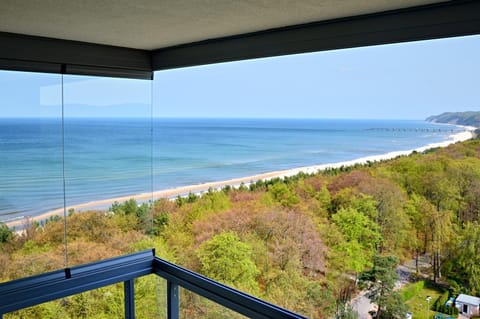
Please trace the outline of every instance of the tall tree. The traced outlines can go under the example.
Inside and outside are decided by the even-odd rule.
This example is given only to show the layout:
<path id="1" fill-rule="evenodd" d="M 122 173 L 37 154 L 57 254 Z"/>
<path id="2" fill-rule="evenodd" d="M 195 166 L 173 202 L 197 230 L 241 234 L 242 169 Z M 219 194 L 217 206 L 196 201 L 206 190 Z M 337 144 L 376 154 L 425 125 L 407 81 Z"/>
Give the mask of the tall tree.
<path id="1" fill-rule="evenodd" d="M 442 255 L 443 251 L 445 251 L 454 233 L 453 230 L 454 225 L 452 222 L 452 213 L 449 211 L 440 211 L 436 210 L 433 216 L 429 216 L 430 220 L 431 229 L 432 257 L 434 276 L 434 282 L 438 282 L 441 277 Z"/>
<path id="2" fill-rule="evenodd" d="M 343 261 L 348 268 L 346 270 L 353 271 L 357 274 L 362 271 L 368 266 L 371 265 L 371 261 L 376 248 L 382 239 L 379 230 L 378 225 L 366 216 L 355 209 L 351 208 L 345 209 L 341 208 L 337 213 L 332 216 L 332 220 L 343 236 L 344 240 L 340 244 L 333 249 L 338 253 L 342 254 L 344 258 Z"/>
<path id="3" fill-rule="evenodd" d="M 382 314 L 382 318 L 397 319 L 405 319 L 408 310 L 408 306 L 404 303 L 401 296 L 397 291 L 393 291 L 388 298 L 386 298 L 384 305 L 384 310 Z"/>
<path id="4" fill-rule="evenodd" d="M 430 233 L 427 227 L 427 217 L 433 215 L 432 213 L 435 209 L 431 203 L 422 196 L 412 193 L 405 207 L 405 211 L 409 217 L 411 223 L 414 231 L 416 235 L 410 239 L 410 246 L 414 251 L 415 255 L 416 269 L 417 274 L 419 271 L 419 257 L 421 251 L 424 255 L 426 253 L 428 248 L 429 238 L 428 234 Z"/>
<path id="5" fill-rule="evenodd" d="M 443 156 L 434 156 L 429 161 L 425 160 L 422 164 L 422 173 L 423 173 L 421 186 L 423 196 L 428 199 L 436 209 L 427 217 L 431 238 L 431 242 L 432 262 L 434 274 L 434 281 L 437 282 L 441 277 L 442 255 L 451 239 L 453 234 L 452 212 L 458 209 L 459 188 L 453 177 L 455 175 L 449 174 L 449 170 L 452 166 L 453 161 Z"/>
<path id="6" fill-rule="evenodd" d="M 396 297 L 393 290 L 396 282 L 398 279 L 398 275 L 396 272 L 396 267 L 398 263 L 398 258 L 395 256 L 375 256 L 374 259 L 373 268 L 369 271 L 362 274 L 361 281 L 370 292 L 369 299 L 378 305 L 377 318 L 390 318 L 389 314 L 401 312 L 398 309 L 402 310 L 404 307 L 403 302 Z M 397 300 L 397 302 L 392 302 L 392 300 Z"/>
<path id="7" fill-rule="evenodd" d="M 388 179 L 376 177 L 359 184 L 358 188 L 362 193 L 370 195 L 377 202 L 376 206 L 377 216 L 375 220 L 380 227 L 383 240 L 379 248 L 380 252 L 384 253 L 400 255 L 402 248 L 408 245 L 412 233 L 412 229 L 409 218 L 404 209 L 404 204 L 407 200 L 406 193 L 397 185 Z"/>
<path id="8" fill-rule="evenodd" d="M 221 281 L 228 284 L 233 284 L 239 287 L 255 291 L 258 287 L 255 278 L 259 273 L 258 269 L 252 259 L 252 248 L 247 244 L 242 242 L 238 236 L 232 232 L 224 232 L 203 243 L 196 252 L 202 266 L 202 272 L 207 276 Z"/>
<path id="9" fill-rule="evenodd" d="M 468 292 L 474 295 L 480 294 L 480 224 L 476 223 L 467 223 L 465 227 L 461 232 L 461 235 L 456 246 L 454 254 L 450 261 L 446 265 L 447 276 L 451 277 L 455 280 L 459 281 L 459 284 L 468 290 Z"/>

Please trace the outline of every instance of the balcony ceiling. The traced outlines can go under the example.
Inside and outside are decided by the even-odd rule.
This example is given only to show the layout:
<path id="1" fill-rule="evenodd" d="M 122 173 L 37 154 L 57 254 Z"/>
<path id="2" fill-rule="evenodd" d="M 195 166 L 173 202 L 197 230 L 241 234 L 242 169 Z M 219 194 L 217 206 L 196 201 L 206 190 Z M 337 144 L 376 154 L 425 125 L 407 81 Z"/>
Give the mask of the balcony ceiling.
<path id="1" fill-rule="evenodd" d="M 206 40 L 307 23 L 380 12 L 440 2 L 429 0 L 247 0 L 91 0 L 1 0 L 0 5 L 0 31 L 59 39 L 78 41 L 146 50 L 151 50 Z"/>
<path id="2" fill-rule="evenodd" d="M 454 0 L 450 1 L 426 0 L 65 0 L 0 0 L 0 69 L 145 78 L 152 78 L 153 71 L 206 64 L 364 46 L 480 34 L 480 0 Z"/>

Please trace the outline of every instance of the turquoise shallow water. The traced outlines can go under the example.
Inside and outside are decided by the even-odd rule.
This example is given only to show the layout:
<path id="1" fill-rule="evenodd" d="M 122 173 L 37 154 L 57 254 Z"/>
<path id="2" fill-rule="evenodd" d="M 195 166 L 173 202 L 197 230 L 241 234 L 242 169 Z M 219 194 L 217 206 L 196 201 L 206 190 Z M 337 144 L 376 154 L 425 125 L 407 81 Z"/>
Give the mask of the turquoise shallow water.
<path id="1" fill-rule="evenodd" d="M 0 220 L 8 220 L 42 213 L 63 206 L 62 157 L 65 159 L 65 185 L 67 206 L 90 201 L 175 187 L 252 175 L 277 170 L 342 161 L 399 150 L 407 150 L 443 140 L 462 129 L 456 127 L 427 123 L 422 121 L 374 120 L 312 120 L 268 119 L 65 119 L 65 149 L 62 155 L 62 123 L 59 119 L 0 119 Z"/>

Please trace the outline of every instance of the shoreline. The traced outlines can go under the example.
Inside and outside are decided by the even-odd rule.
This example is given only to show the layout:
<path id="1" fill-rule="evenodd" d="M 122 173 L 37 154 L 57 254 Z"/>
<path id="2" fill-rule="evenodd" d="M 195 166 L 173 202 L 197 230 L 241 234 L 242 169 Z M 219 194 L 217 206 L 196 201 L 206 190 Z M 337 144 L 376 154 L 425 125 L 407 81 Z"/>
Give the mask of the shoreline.
<path id="1" fill-rule="evenodd" d="M 186 195 L 190 193 L 201 193 L 210 189 L 220 189 L 227 186 L 237 187 L 243 183 L 247 185 L 258 180 L 269 180 L 275 178 L 281 178 L 294 176 L 302 172 L 309 174 L 316 173 L 331 168 L 337 168 L 370 162 L 376 162 L 393 159 L 399 156 L 404 156 L 409 155 L 414 152 L 423 152 L 429 149 L 443 147 L 473 138 L 475 127 L 457 125 L 455 126 L 464 128 L 464 131 L 449 136 L 448 140 L 442 142 L 432 143 L 415 149 L 399 151 L 394 151 L 382 154 L 362 157 L 352 160 L 301 167 L 275 171 L 248 176 L 219 181 L 210 182 L 184 186 L 173 188 L 160 190 L 149 193 L 135 194 L 106 199 L 99 200 L 68 206 L 66 209 L 67 212 L 72 209 L 76 211 L 100 209 L 100 207 L 110 206 L 115 202 L 124 202 L 130 199 L 134 199 L 138 201 L 157 200 L 163 198 L 173 198 Z M 59 208 L 34 216 L 24 217 L 4 222 L 9 228 L 24 227 L 29 222 L 36 221 L 38 222 L 49 218 L 53 216 L 63 216 L 64 212 L 64 208 Z"/>

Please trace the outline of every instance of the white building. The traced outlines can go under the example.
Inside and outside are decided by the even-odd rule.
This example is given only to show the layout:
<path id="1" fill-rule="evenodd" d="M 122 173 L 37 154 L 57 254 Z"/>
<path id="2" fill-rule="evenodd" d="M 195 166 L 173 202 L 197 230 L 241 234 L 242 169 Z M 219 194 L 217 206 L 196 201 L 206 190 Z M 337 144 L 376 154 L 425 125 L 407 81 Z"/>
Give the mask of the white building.
<path id="1" fill-rule="evenodd" d="M 458 312 L 467 316 L 478 315 L 480 314 L 480 298 L 478 297 L 463 294 L 459 294 L 455 301 L 455 307 L 460 311 Z"/>

